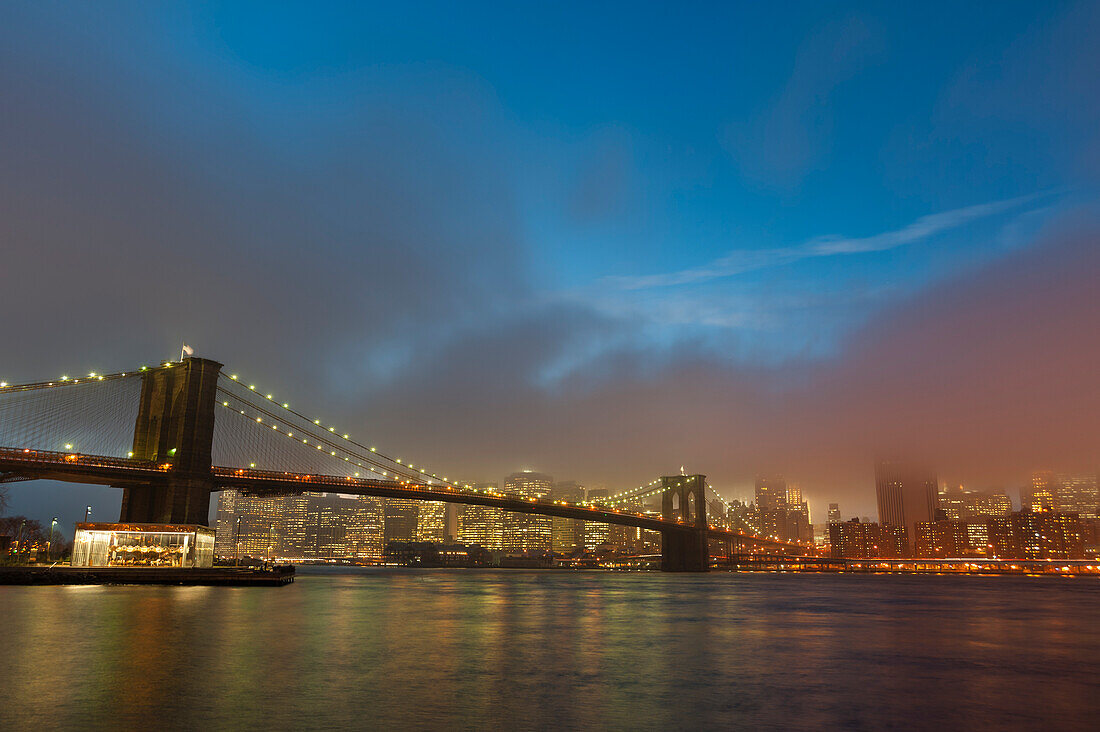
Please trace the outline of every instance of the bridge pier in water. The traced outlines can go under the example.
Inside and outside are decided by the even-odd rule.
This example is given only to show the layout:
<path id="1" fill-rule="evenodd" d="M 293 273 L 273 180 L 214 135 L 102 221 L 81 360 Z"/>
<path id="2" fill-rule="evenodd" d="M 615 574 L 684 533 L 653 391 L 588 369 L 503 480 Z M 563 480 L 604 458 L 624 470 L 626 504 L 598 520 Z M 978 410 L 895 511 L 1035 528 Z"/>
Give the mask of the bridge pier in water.
<path id="1" fill-rule="evenodd" d="M 214 487 L 211 471 L 217 380 L 222 364 L 208 359 L 188 358 L 178 365 L 150 370 L 143 375 L 140 403 L 134 431 L 132 458 L 172 463 L 173 468 L 161 484 L 124 487 L 120 521 L 124 523 L 190 524 L 205 526 L 208 522 L 210 494 Z"/>
<path id="2" fill-rule="evenodd" d="M 690 528 L 662 530 L 662 553 L 661 570 L 668 572 L 708 572 L 710 563 L 708 541 L 705 490 L 706 483 L 704 475 L 697 474 L 688 476 L 662 476 L 662 518 L 667 521 L 677 521 Z"/>

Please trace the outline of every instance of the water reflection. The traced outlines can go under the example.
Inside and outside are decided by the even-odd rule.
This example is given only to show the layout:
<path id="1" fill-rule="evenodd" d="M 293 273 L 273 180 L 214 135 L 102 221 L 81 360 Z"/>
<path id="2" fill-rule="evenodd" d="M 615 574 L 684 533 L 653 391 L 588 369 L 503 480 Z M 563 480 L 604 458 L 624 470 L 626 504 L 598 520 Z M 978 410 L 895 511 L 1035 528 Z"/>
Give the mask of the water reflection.
<path id="1" fill-rule="evenodd" d="M 771 575 L 556 574 L 543 572 L 369 571 L 302 575 L 294 585 L 281 589 L 112 587 L 0 588 L 0 726 L 204 726 L 338 727 L 683 728 L 745 727 L 1042 726 L 1089 728 L 1100 707 L 1093 688 L 1100 669 L 1100 630 L 1096 625 L 1100 583 L 1081 579 Z"/>

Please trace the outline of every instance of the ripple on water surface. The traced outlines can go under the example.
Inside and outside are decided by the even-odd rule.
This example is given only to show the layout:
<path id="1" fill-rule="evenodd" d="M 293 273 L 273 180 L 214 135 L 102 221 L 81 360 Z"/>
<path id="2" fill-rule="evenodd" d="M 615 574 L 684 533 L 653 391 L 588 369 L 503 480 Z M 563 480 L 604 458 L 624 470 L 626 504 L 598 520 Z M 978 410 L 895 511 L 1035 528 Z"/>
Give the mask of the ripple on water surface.
<path id="1" fill-rule="evenodd" d="M 1100 582 L 1090 578 L 839 576 L 427 570 L 417 571 L 306 569 L 286 588 L 0 587 L 0 728 L 150 725 L 179 728 L 622 728 L 639 729 L 889 727 L 994 729 L 1003 727 L 1092 728 L 1100 708 L 1095 679 L 1100 678 Z"/>

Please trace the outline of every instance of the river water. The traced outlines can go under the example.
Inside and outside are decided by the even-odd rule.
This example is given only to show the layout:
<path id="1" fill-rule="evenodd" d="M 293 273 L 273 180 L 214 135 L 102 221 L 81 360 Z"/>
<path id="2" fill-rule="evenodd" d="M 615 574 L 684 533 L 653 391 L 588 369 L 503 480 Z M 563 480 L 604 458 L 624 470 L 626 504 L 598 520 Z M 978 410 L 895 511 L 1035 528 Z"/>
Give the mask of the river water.
<path id="1" fill-rule="evenodd" d="M 307 569 L 285 588 L 68 587 L 0 587 L 0 729 L 62 728 L 367 729 L 818 729 L 826 727 L 952 729 L 1099 729 L 1100 725 L 1100 582 L 1093 578 L 735 574 L 681 575 L 650 573 Z"/>

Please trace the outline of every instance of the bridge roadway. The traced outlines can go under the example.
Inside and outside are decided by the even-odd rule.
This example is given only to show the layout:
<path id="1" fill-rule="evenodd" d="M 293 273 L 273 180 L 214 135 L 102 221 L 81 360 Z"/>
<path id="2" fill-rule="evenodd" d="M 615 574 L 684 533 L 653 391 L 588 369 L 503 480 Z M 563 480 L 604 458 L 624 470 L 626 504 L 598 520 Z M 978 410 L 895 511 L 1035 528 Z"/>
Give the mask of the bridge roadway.
<path id="1" fill-rule="evenodd" d="M 482 493 L 462 491 L 449 486 L 410 482 L 233 468 L 216 466 L 211 469 L 215 489 L 234 489 L 253 494 L 284 495 L 306 492 L 324 492 L 375 497 L 424 500 L 494 507 L 513 512 L 552 516 L 622 525 L 660 532 L 671 531 L 693 532 L 695 526 L 599 505 L 579 505 L 547 499 L 529 498 L 501 493 Z M 18 448 L 0 448 L 0 481 L 39 479 L 117 486 L 159 484 L 167 480 L 173 469 L 172 463 Z M 791 551 L 801 554 L 812 554 L 812 548 L 731 531 L 711 526 L 707 531 L 707 538 L 724 542 Z"/>

